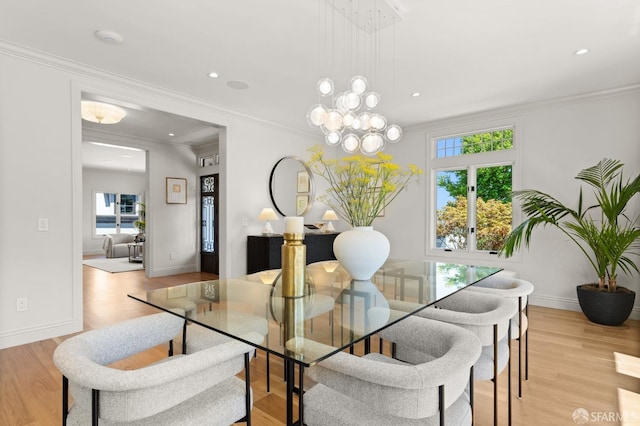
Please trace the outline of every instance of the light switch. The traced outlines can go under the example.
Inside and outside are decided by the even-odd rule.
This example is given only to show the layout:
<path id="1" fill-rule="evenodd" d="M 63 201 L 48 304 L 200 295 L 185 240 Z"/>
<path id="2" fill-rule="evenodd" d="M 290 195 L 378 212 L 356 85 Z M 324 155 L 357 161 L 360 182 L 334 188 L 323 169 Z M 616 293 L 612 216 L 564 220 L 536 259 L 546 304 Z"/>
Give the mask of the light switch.
<path id="1" fill-rule="evenodd" d="M 48 218 L 39 218 L 38 221 L 38 231 L 41 232 L 48 231 Z"/>

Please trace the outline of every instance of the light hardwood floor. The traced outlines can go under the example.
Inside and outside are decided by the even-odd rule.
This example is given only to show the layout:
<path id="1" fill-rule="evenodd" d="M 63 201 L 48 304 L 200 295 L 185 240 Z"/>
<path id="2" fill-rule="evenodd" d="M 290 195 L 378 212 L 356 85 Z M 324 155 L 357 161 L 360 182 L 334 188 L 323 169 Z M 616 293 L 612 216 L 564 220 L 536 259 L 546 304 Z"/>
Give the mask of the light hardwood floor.
<path id="1" fill-rule="evenodd" d="M 621 327 L 605 327 L 588 322 L 581 313 L 530 306 L 530 380 L 524 383 L 523 399 L 515 398 L 517 390 L 517 368 L 513 367 L 513 425 L 576 425 L 572 417 L 575 410 L 583 407 L 590 415 L 588 425 L 640 425 L 640 321 L 628 321 Z M 70 335 L 16 347 L 0 350 L 0 425 L 58 425 L 61 418 L 61 378 L 52 361 L 52 354 L 58 344 Z M 215 277 L 208 274 L 195 273 L 151 279 L 145 278 L 143 271 L 112 274 L 84 266 L 84 330 L 94 329 L 133 317 L 155 313 L 154 309 L 126 297 L 126 293 Z M 282 364 L 277 357 L 272 357 L 272 390 L 270 394 L 265 393 L 265 354 L 258 351 L 258 358 L 251 363 L 252 384 L 255 400 L 252 416 L 253 425 L 284 425 L 285 389 L 282 379 Z M 492 425 L 492 384 L 476 383 L 476 425 Z M 166 355 L 164 349 L 157 348 L 118 365 L 122 368 L 135 368 Z M 500 425 L 507 425 L 506 396 L 506 372 L 499 377 L 500 390 Z M 515 360 L 517 344 L 512 349 Z"/>

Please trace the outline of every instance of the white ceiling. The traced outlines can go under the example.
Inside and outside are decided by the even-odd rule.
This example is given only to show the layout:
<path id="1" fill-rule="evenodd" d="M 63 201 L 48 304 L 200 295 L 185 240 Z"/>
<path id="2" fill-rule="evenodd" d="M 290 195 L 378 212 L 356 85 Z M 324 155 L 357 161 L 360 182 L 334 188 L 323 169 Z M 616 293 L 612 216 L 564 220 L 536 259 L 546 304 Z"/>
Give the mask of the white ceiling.
<path id="1" fill-rule="evenodd" d="M 380 62 L 375 69 L 340 65 L 346 57 L 351 64 L 366 62 L 367 54 L 346 47 L 339 34 L 333 40 L 332 33 L 344 28 L 342 18 L 324 7 L 324 0 L 263 0 L 156 2 L 140 0 L 97 2 L 82 0 L 1 0 L 0 39 L 208 101 L 234 111 L 309 131 L 305 113 L 318 99 L 314 87 L 319 78 L 331 74 L 341 88 L 355 72 L 376 76 L 376 89 L 383 95 L 380 110 L 403 127 L 467 113 L 640 84 L 640 0 L 549 0 L 527 1 L 499 0 L 392 0 L 402 19 L 379 32 Z M 96 30 L 117 31 L 125 40 L 121 45 L 108 44 L 94 36 Z M 245 91 L 228 87 L 228 81 L 244 81 L 250 86 Z M 580 48 L 589 48 L 591 53 L 579 57 L 572 53 Z M 162 121 L 155 121 L 158 139 L 163 137 Z M 206 76 L 211 70 L 221 74 L 217 80 Z M 349 30 L 355 40 L 369 40 Z M 128 119 L 131 124 L 138 118 L 132 113 Z M 411 92 L 421 92 L 421 97 L 410 97 Z"/>

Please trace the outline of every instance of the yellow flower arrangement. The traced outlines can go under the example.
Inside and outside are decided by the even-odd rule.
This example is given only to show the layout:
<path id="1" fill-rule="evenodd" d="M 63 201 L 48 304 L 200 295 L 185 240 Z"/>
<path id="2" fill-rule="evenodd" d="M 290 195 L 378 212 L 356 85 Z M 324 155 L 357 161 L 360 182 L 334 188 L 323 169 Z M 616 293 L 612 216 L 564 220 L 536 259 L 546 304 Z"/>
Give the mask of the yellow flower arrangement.
<path id="1" fill-rule="evenodd" d="M 319 199 L 333 209 L 339 217 L 346 221 L 352 226 L 371 226 L 373 221 L 397 196 L 413 179 L 423 173 L 421 169 L 411 163 L 406 169 L 402 169 L 399 165 L 392 162 L 393 156 L 379 152 L 376 157 L 367 157 L 360 155 L 355 155 L 338 159 L 326 159 L 321 146 L 315 146 L 310 149 L 312 153 L 311 159 L 307 163 L 313 172 L 328 182 L 329 188 Z"/>

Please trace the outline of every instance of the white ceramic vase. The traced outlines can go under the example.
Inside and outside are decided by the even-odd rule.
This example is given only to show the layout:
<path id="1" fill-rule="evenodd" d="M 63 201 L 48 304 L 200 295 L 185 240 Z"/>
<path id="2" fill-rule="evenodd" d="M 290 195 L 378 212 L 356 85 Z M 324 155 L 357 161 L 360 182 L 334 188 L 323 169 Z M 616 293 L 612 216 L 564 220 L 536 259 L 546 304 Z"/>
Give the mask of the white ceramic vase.
<path id="1" fill-rule="evenodd" d="M 340 233 L 336 238 L 333 245 L 334 253 L 336 257 L 354 280 L 370 280 L 374 273 L 383 265 L 390 253 L 390 243 L 386 236 L 380 232 L 374 230 L 372 226 L 357 226 L 347 231 Z"/>

